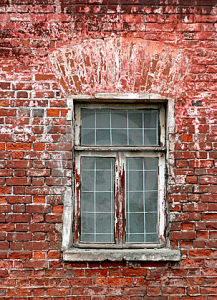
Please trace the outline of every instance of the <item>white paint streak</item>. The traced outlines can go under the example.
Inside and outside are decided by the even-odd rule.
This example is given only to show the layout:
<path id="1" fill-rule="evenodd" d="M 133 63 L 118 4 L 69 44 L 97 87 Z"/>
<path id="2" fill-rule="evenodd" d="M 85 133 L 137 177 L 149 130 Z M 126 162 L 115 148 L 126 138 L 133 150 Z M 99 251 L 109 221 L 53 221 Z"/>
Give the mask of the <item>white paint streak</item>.
<path id="1" fill-rule="evenodd" d="M 166 46 L 159 42 L 152 42 L 139 39 L 128 39 L 117 37 L 112 37 L 102 40 L 83 40 L 67 49 L 59 49 L 56 53 L 51 55 L 50 59 L 59 78 L 61 77 L 64 86 L 62 86 L 63 90 L 67 88 L 64 92 L 75 94 L 93 94 L 97 92 L 114 91 L 129 93 L 138 89 L 142 92 L 156 92 L 161 94 L 168 93 L 176 95 L 182 90 L 182 85 L 177 85 L 177 80 L 181 81 L 184 77 L 188 68 L 188 60 L 181 49 L 179 52 L 171 47 Z"/>

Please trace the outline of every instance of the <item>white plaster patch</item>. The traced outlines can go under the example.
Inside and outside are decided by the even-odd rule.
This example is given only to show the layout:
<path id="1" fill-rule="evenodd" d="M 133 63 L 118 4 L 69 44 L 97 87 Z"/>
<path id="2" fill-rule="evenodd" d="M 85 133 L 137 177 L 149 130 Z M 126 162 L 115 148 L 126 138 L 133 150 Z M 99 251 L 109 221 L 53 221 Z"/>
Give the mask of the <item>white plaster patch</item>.
<path id="1" fill-rule="evenodd" d="M 72 217 L 73 213 L 72 200 L 72 191 L 71 187 L 67 187 L 65 190 L 63 200 L 64 205 L 63 216 L 63 224 L 62 243 L 62 249 L 64 250 L 68 250 L 69 248 L 71 238 L 72 230 Z"/>
<path id="2" fill-rule="evenodd" d="M 178 184 L 185 184 L 185 182 L 186 176 L 184 175 L 176 175 L 175 180 L 177 185 Z"/>
<path id="3" fill-rule="evenodd" d="M 3 127 L 0 129 L 0 133 L 3 134 L 12 134 L 13 132 L 13 128 Z"/>
<path id="4" fill-rule="evenodd" d="M 188 16 L 185 16 L 184 20 L 183 21 L 183 22 L 188 23 Z"/>

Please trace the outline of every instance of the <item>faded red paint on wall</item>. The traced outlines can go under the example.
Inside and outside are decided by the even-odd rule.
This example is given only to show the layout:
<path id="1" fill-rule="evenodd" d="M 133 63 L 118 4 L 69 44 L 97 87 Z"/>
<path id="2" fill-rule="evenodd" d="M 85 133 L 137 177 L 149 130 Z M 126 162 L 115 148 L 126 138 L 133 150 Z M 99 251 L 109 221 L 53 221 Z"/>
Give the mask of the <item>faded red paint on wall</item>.
<path id="1" fill-rule="evenodd" d="M 217 40 L 217 0 L 146 0 L 99 1 L 75 0 L 37 0 L 33 1 L 1 0 L 0 5 L 0 54 L 0 259 L 0 294 L 2 300 L 46 299 L 65 300 L 70 299 L 95 300 L 128 299 L 132 300 L 153 299 L 170 300 L 187 299 L 217 300 L 216 238 L 217 234 L 216 176 L 217 124 Z M 171 138 L 171 162 L 168 186 L 168 198 L 170 214 L 170 238 L 172 247 L 181 249 L 182 258 L 180 263 L 149 262 L 139 263 L 110 262 L 96 263 L 68 263 L 62 261 L 61 242 L 63 199 L 64 188 L 71 186 L 71 134 L 72 124 L 69 115 L 71 108 L 67 106 L 66 95 L 105 93 L 153 93 L 175 100 L 175 133 Z"/>

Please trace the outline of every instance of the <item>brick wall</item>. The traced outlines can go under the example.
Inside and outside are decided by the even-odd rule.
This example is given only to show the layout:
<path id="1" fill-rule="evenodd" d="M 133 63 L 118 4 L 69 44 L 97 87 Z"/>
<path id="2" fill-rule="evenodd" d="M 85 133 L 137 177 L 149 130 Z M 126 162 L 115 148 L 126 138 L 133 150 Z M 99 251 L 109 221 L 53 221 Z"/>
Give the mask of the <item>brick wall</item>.
<path id="1" fill-rule="evenodd" d="M 54 300 L 120 300 L 124 299 L 135 300 L 149 299 L 158 300 L 213 300 L 217 299 L 217 197 L 216 160 L 217 134 L 217 0 L 120 0 L 42 0 L 0 0 L 0 7 L 0 205 L 0 294 L 2 300 L 37 300 L 41 299 Z M 175 101 L 175 132 L 170 138 L 170 167 L 168 185 L 168 198 L 170 213 L 170 233 L 171 247 L 181 249 L 182 259 L 179 263 L 151 262 L 129 262 L 75 263 L 63 262 L 61 250 L 63 195 L 66 188 L 71 186 L 71 130 L 70 107 L 66 99 L 68 95 L 93 95 L 100 92 L 115 93 L 153 93 Z"/>

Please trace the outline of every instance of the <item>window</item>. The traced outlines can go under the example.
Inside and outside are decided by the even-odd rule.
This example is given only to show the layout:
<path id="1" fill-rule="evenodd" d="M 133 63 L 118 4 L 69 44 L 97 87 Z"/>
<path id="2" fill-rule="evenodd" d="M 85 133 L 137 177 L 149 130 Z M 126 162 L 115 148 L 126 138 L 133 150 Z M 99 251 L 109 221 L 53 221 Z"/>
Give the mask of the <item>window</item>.
<path id="1" fill-rule="evenodd" d="M 166 218 L 166 186 L 165 182 L 167 149 L 166 134 L 165 102 L 159 102 L 155 104 L 124 102 L 124 97 L 112 98 L 108 104 L 106 98 L 103 103 L 100 94 L 94 103 L 88 103 L 82 100 L 74 104 L 69 97 L 69 102 L 74 109 L 74 156 L 74 194 L 68 187 L 64 195 L 63 228 L 63 240 L 62 245 L 64 261 L 101 261 L 105 260 L 164 261 L 180 261 L 180 250 L 169 249 L 169 241 L 167 237 Z M 172 118 L 167 118 L 169 122 L 168 131 L 172 132 L 173 125 Z M 172 109 L 172 100 L 168 105 Z"/>
<path id="2" fill-rule="evenodd" d="M 113 247 L 120 248 L 158 246 L 164 245 L 165 241 L 164 231 L 165 227 L 164 207 L 165 173 L 165 110 L 163 105 L 92 105 L 76 105 L 75 116 L 76 123 L 75 132 L 75 160 L 76 178 L 74 230 L 74 245 L 81 247 L 99 247 L 106 248 Z"/>

